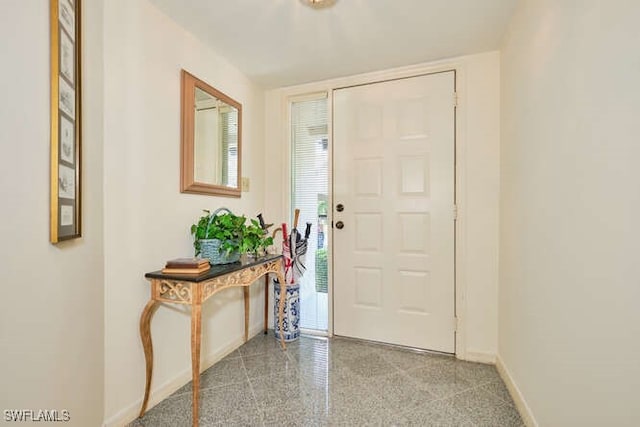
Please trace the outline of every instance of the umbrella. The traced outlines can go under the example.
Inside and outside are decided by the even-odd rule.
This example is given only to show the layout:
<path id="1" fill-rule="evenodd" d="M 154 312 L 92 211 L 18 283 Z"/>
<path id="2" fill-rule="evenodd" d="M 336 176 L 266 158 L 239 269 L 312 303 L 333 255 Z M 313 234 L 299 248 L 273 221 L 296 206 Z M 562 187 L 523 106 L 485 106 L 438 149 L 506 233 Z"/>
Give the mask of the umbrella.
<path id="1" fill-rule="evenodd" d="M 258 219 L 261 227 L 265 232 L 266 234 L 267 230 L 274 224 L 266 224 L 263 217 L 262 213 L 259 213 L 257 216 Z"/>
<path id="2" fill-rule="evenodd" d="M 293 229 L 289 238 L 289 247 L 291 254 L 292 266 L 296 264 L 297 252 L 297 247 L 298 243 L 302 241 L 302 236 L 297 228 L 299 219 L 300 211 L 299 209 L 295 209 L 294 214 L 294 218 Z M 292 271 L 291 283 L 294 283 L 295 278 L 294 277 L 294 272 Z"/>
<path id="3" fill-rule="evenodd" d="M 308 245 L 308 239 L 310 235 L 312 223 L 306 222 L 306 228 L 304 238 L 296 242 L 295 249 L 295 255 L 293 259 L 293 263 L 292 268 L 293 270 L 292 275 L 296 281 L 300 279 L 306 270 L 305 262 Z"/>
<path id="4" fill-rule="evenodd" d="M 291 250 L 288 233 L 287 232 L 287 224 L 282 222 L 282 230 L 283 238 L 282 247 L 282 251 L 284 262 L 284 273 L 285 281 L 287 280 L 287 276 L 291 271 L 292 277 L 293 275 L 292 273 L 293 253 Z"/>

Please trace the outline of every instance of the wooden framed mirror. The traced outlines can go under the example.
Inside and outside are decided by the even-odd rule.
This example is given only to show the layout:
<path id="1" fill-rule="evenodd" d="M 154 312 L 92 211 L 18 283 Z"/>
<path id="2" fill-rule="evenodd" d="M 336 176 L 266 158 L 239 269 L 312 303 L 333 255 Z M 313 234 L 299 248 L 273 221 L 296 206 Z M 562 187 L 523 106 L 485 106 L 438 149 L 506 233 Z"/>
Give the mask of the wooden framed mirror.
<path id="1" fill-rule="evenodd" d="M 241 197 L 241 151 L 242 107 L 240 103 L 184 70 L 182 70 L 181 77 L 181 192 L 234 197 Z"/>

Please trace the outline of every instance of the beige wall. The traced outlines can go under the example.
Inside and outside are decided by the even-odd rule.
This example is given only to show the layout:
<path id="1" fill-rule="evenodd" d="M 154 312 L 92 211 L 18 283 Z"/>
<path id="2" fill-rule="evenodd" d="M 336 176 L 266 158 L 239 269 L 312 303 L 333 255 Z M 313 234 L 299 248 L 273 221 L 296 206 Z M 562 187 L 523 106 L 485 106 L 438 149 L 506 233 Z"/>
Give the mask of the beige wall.
<path id="1" fill-rule="evenodd" d="M 0 226 L 0 270 L 2 274 L 3 305 L 0 314 L 0 409 L 68 409 L 73 426 L 99 426 L 103 419 L 103 305 L 102 118 L 102 1 L 84 0 L 83 137 L 83 238 L 53 246 L 49 242 L 49 161 L 50 157 L 49 106 L 49 0 L 4 2 L 0 20 L 0 49 L 3 100 L 0 104 L 0 122 L 3 165 L 0 169 L 0 196 L 2 207 Z"/>
<path id="2" fill-rule="evenodd" d="M 289 200 L 288 152 L 287 101 L 291 96 L 330 90 L 334 88 L 403 77 L 454 68 L 458 69 L 457 81 L 460 103 L 457 118 L 459 131 L 457 140 L 458 162 L 458 199 L 460 203 L 458 253 L 458 284 L 464 293 L 458 292 L 458 315 L 464 318 L 464 328 L 459 331 L 464 335 L 463 346 L 457 348 L 459 357 L 487 362 L 494 362 L 497 343 L 498 240 L 500 121 L 500 52 L 489 52 L 430 63 L 325 81 L 268 91 L 265 99 L 267 145 L 273 158 L 272 167 L 266 175 L 267 193 L 265 208 L 269 217 L 278 220 L 285 217 Z"/>
<path id="3" fill-rule="evenodd" d="M 494 363 L 497 347 L 498 240 L 499 232 L 500 106 L 500 55 L 497 51 L 466 57 L 464 74 L 460 83 L 463 88 L 458 127 L 463 131 L 457 142 L 463 152 L 458 153 L 459 159 L 458 168 L 464 181 L 457 188 L 462 191 L 458 196 L 463 220 L 458 249 L 458 283 L 462 283 L 465 296 L 464 300 L 459 302 L 459 309 L 465 318 L 465 348 L 459 349 L 462 356 L 467 359 Z"/>
<path id="4" fill-rule="evenodd" d="M 640 154 L 637 131 L 640 108 L 640 30 L 640 3 L 634 0 L 606 1 L 588 0 L 575 1 L 531 0 L 522 2 L 512 22 L 504 44 L 502 60 L 501 236 L 500 255 L 499 355 L 540 426 L 640 426 L 638 394 L 640 387 L 640 280 L 638 276 L 640 197 L 640 170 L 637 165 Z"/>
<path id="5" fill-rule="evenodd" d="M 109 426 L 132 420 L 137 414 L 144 386 L 144 360 L 138 332 L 139 315 L 149 297 L 149 285 L 143 273 L 161 268 L 166 259 L 192 255 L 192 241 L 188 230 L 204 209 L 215 209 L 224 205 L 237 213 L 254 216 L 263 208 L 265 190 L 263 178 L 265 172 L 263 92 L 232 66 L 146 1 L 111 0 L 105 3 L 105 344 L 106 421 Z M 239 199 L 183 194 L 179 193 L 180 119 L 180 68 L 186 69 L 243 104 L 243 175 L 251 178 L 251 190 Z M 152 333 L 154 338 L 155 368 L 152 394 L 154 403 L 190 379 L 190 328 L 188 312 L 161 307 L 153 320 Z M 243 330 L 242 290 L 232 289 L 217 295 L 203 309 L 203 360 L 209 361 L 240 344 Z M 252 287 L 252 325 L 258 328 L 263 318 L 262 285 Z"/>

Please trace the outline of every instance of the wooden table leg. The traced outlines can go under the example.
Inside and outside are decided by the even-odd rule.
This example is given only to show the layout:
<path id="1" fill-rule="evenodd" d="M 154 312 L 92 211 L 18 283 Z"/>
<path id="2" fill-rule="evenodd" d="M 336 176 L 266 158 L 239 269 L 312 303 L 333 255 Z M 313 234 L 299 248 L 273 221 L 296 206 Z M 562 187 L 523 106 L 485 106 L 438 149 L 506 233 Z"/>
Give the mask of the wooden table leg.
<path id="1" fill-rule="evenodd" d="M 264 334 L 267 335 L 268 333 L 268 325 L 269 303 L 269 274 L 267 274 L 266 273 L 264 283 L 265 281 L 265 296 L 264 317 Z"/>
<path id="2" fill-rule="evenodd" d="M 139 417 L 142 417 L 146 411 L 148 403 L 153 369 L 153 350 L 150 326 L 150 322 L 153 315 L 159 304 L 158 302 L 152 299 L 146 305 L 142 313 L 140 321 L 140 334 L 144 350 L 146 369 L 146 376 L 145 391 Z"/>
<path id="3" fill-rule="evenodd" d="M 280 335 L 281 346 L 283 350 L 286 350 L 286 345 L 284 340 L 284 336 L 283 325 L 284 315 L 285 301 L 287 297 L 286 288 L 286 281 L 282 273 L 278 272 L 277 274 L 280 285 L 280 297 L 279 306 L 278 323 L 279 327 Z"/>
<path id="4" fill-rule="evenodd" d="M 201 337 L 201 304 L 192 304 L 191 321 L 191 339 L 192 361 L 192 423 L 193 427 L 197 427 L 199 420 L 199 399 L 200 359 Z"/>
<path id="5" fill-rule="evenodd" d="M 250 299 L 250 291 L 249 286 L 243 286 L 244 296 L 244 316 L 245 314 L 244 321 L 244 342 L 246 343 L 248 340 L 249 333 Z"/>

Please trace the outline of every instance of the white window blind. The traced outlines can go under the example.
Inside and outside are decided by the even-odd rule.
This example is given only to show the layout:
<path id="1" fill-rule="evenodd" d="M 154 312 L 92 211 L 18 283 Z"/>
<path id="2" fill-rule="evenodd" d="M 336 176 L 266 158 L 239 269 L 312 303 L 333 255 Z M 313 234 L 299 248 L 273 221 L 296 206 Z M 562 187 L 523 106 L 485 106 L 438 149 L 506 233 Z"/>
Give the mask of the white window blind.
<path id="1" fill-rule="evenodd" d="M 222 143 L 222 174 L 223 180 L 222 185 L 236 187 L 238 178 L 237 175 L 237 167 L 238 133 L 237 110 L 233 109 L 229 109 L 221 112 L 221 125 Z"/>
<path id="2" fill-rule="evenodd" d="M 301 287 L 301 327 L 306 329 L 327 330 L 328 326 L 327 271 L 327 246 L 328 228 L 326 218 L 328 202 L 328 175 L 329 171 L 328 144 L 328 112 L 326 96 L 291 102 L 292 179 L 291 186 L 292 213 L 297 207 L 301 211 L 298 229 L 303 235 L 307 221 L 312 224 L 305 264 L 307 270 L 300 283 Z"/>

